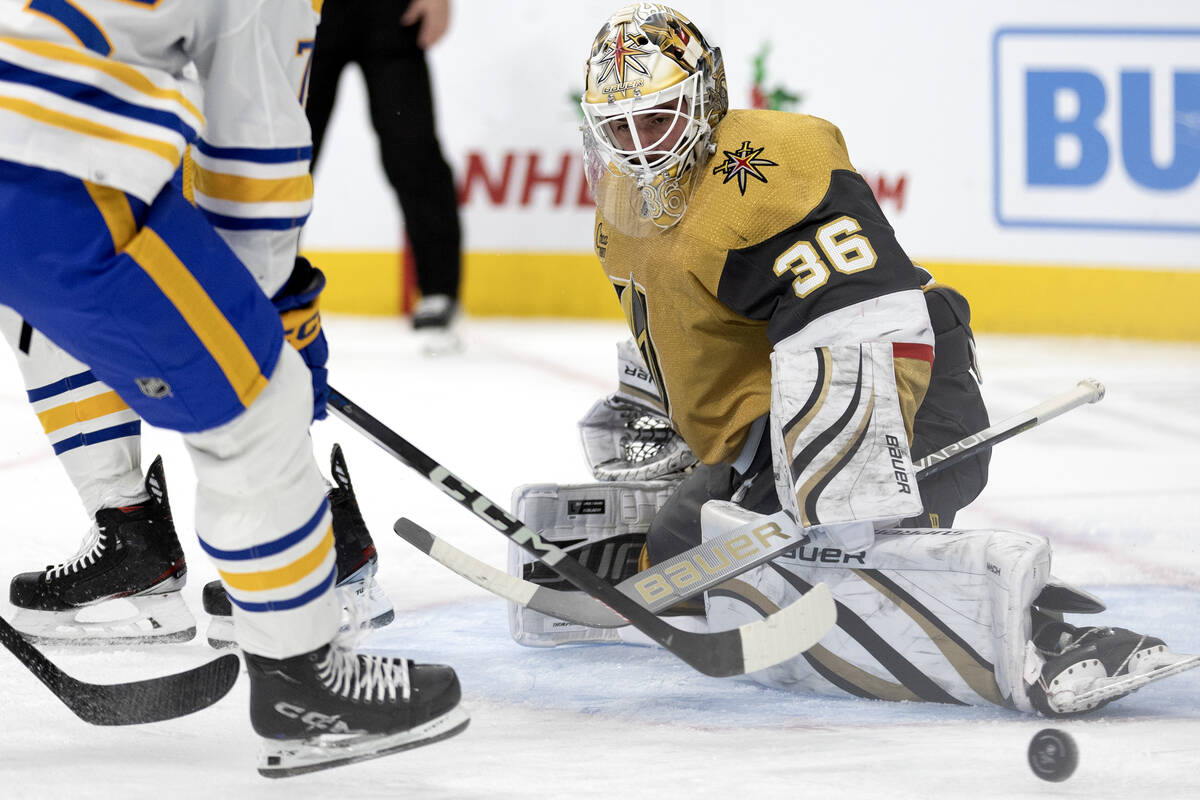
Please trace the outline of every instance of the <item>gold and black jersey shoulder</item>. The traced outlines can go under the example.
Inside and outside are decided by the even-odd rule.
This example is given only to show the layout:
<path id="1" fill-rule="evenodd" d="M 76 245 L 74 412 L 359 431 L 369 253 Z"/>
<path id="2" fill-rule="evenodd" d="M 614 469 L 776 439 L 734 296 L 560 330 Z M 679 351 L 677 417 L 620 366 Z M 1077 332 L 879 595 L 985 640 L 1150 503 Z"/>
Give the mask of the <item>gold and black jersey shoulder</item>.
<path id="1" fill-rule="evenodd" d="M 773 344 L 796 332 L 823 314 L 893 292 L 919 288 L 921 281 L 864 179 L 852 167 L 838 128 L 819 118 L 776 112 L 742 112 L 727 130 L 724 122 L 717 152 L 708 165 L 713 172 L 699 201 L 731 207 L 721 216 L 730 227 L 713 233 L 723 236 L 726 253 L 717 286 L 717 298 L 739 316 L 768 323 L 767 332 Z M 743 140 L 740 151 L 730 150 L 731 138 Z M 736 182 L 742 178 L 746 181 L 745 194 Z M 753 170 L 762 173 L 765 183 L 752 175 Z"/>
<path id="2" fill-rule="evenodd" d="M 768 110 L 733 110 L 718 127 L 714 153 L 702 168 L 703 175 L 683 221 L 691 236 L 704 239 L 726 251 L 758 243 L 792 226 L 815 207 L 827 193 L 829 179 L 835 170 L 853 170 L 840 131 L 832 124 L 818 117 Z"/>

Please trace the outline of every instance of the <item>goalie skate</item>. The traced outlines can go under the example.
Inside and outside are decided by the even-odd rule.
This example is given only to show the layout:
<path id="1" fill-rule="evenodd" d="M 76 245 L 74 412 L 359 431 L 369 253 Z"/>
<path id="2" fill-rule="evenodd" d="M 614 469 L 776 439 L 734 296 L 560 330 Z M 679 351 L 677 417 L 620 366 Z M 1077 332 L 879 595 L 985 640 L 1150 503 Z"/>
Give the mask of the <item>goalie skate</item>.
<path id="1" fill-rule="evenodd" d="M 1037 681 L 1030 687 L 1029 696 L 1034 705 L 1043 715 L 1053 717 L 1072 716 L 1092 711 L 1158 680 L 1200 666 L 1200 656 L 1174 654 L 1168 650 L 1162 640 L 1123 629 L 1101 627 L 1075 628 L 1064 623 L 1054 623 L 1035 638 L 1035 644 L 1045 643 L 1048 637 L 1058 638 L 1047 654 L 1048 658 Z"/>
<path id="2" fill-rule="evenodd" d="M 161 459 L 157 457 L 146 474 L 145 487 L 150 498 L 140 505 L 100 509 L 79 553 L 71 560 L 38 572 L 21 573 L 11 580 L 10 601 L 16 608 L 11 624 L 31 642 L 82 646 L 188 641 L 197 633 L 195 621 L 179 593 L 186 582 L 186 562 L 172 522 Z"/>
<path id="3" fill-rule="evenodd" d="M 361 514 L 340 445 L 334 444 L 331 453 L 331 471 L 336 485 L 328 491 L 328 496 L 332 514 L 338 573 L 337 585 L 349 618 L 372 628 L 385 626 L 394 619 L 394 609 L 386 594 L 373 579 L 377 568 L 377 555 L 375 546 Z M 212 616 L 205 636 L 213 648 L 233 647 L 235 642 L 231 603 L 220 581 L 213 581 L 203 586 L 202 601 L 204 610 Z"/>

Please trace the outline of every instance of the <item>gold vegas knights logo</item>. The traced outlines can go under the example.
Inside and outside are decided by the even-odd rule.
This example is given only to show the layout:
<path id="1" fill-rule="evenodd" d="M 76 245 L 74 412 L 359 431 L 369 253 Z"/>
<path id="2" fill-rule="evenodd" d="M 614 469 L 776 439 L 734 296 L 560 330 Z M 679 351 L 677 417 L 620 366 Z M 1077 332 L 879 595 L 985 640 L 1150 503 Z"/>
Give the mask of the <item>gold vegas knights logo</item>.
<path id="1" fill-rule="evenodd" d="M 602 71 L 595 83 L 605 91 L 622 91 L 633 86 L 633 79 L 639 75 L 648 80 L 652 75 L 641 60 L 652 55 L 653 51 L 641 48 L 638 41 L 640 33 L 636 36 L 626 31 L 627 23 L 621 22 L 602 46 L 605 52 L 594 61 Z M 605 82 L 615 77 L 616 86 L 604 86 Z M 644 80 L 639 80 L 636 85 L 644 84 Z"/>
<path id="2" fill-rule="evenodd" d="M 724 174 L 723 184 L 736 178 L 741 196 L 745 194 L 747 177 L 751 177 L 765 184 L 768 180 L 761 171 L 759 167 L 778 166 L 776 162 L 760 157 L 765 147 L 754 148 L 748 140 L 742 143 L 741 147 L 733 151 L 722 151 L 726 161 L 713 168 L 713 175 Z"/>

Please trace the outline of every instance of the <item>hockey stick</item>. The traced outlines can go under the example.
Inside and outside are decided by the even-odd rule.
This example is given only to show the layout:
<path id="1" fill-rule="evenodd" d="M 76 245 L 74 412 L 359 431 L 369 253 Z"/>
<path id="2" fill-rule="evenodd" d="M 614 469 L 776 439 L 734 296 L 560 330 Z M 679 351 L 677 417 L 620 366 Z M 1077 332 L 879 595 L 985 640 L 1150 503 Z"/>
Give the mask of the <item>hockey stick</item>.
<path id="1" fill-rule="evenodd" d="M 334 414 L 432 482 L 437 487 L 581 590 L 609 607 L 656 642 L 705 675 L 723 677 L 757 671 L 794 657 L 816 643 L 833 627 L 837 612 L 827 586 L 819 584 L 795 603 L 769 617 L 732 630 L 709 633 L 688 632 L 672 626 L 599 578 L 555 545 L 545 542 L 525 525 L 334 389 L 330 386 L 328 406 Z"/>
<path id="2" fill-rule="evenodd" d="M 1105 397 L 1105 385 L 1094 379 L 1083 379 L 1073 388 L 1042 403 L 926 456 L 913 464 L 918 470 L 918 479 L 930 476 L 985 448 L 989 448 L 1005 440 L 1039 425 L 1083 404 L 1096 403 Z"/>
<path id="3" fill-rule="evenodd" d="M 236 681 L 240 668 L 238 656 L 231 654 L 222 656 L 196 668 L 175 674 L 140 681 L 114 684 L 91 684 L 72 678 L 50 661 L 5 620 L 0 617 L 0 642 L 74 713 L 89 724 L 110 726 L 142 724 L 180 717 L 212 705 L 228 693 Z"/>
<path id="4" fill-rule="evenodd" d="M 656 613 L 717 586 L 723 582 L 803 544 L 803 537 L 786 533 L 795 526 L 781 525 L 766 537 L 754 532 L 769 521 L 766 517 L 713 537 L 696 547 L 622 581 L 616 588 Z M 620 627 L 628 623 L 622 617 L 587 595 L 541 586 L 503 572 L 458 549 L 404 517 L 393 525 L 397 534 L 418 549 L 470 581 L 510 601 L 564 621 L 600 628 Z M 1104 397 L 1104 386 L 1095 380 L 1082 380 L 1076 387 L 944 448 L 916 462 L 918 481 L 1083 404 L 1096 402 Z M 721 570 L 711 570 L 710 564 L 726 564 Z"/>

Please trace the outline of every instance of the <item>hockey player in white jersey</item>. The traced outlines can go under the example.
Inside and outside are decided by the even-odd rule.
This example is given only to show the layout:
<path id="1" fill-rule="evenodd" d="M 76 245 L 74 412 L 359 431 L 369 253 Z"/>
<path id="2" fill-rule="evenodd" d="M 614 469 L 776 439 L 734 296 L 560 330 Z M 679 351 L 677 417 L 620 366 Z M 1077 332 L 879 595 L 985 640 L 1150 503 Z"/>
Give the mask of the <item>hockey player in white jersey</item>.
<path id="1" fill-rule="evenodd" d="M 819 583 L 829 586 L 838 605 L 837 626 L 816 648 L 753 677 L 780 688 L 891 700 L 992 704 L 1055 715 L 1087 712 L 1154 680 L 1197 665 L 1200 658 L 1172 655 L 1161 640 L 1119 628 L 1069 625 L 1061 614 L 1102 612 L 1100 601 L 1050 578 L 1050 543 L 1040 537 L 998 530 L 964 531 L 942 527 L 983 488 L 977 466 L 957 466 L 949 489 L 916 479 L 910 449 L 932 451 L 979 429 L 952 430 L 979 405 L 966 305 L 911 263 L 848 154 L 840 132 L 824 119 L 775 111 L 728 110 L 722 54 L 680 13 L 658 3 L 640 3 L 620 10 L 602 27 L 589 55 L 583 108 L 585 165 L 597 205 L 594 249 L 619 298 L 634 340 L 621 351 L 619 393 L 597 404 L 582 422 L 584 449 L 599 483 L 579 486 L 532 485 L 514 492 L 515 515 L 615 583 L 704 541 L 769 519 L 789 526 L 796 548 L 705 593 L 704 604 L 675 608 L 694 624 L 724 631 L 779 610 Z M 618 632 L 570 625 L 515 605 L 509 627 L 518 642 L 541 645 L 618 639 Z M 522 578 L 553 584 L 558 578 L 519 554 L 509 564 Z M 678 564 L 680 583 L 725 568 L 707 561 Z"/>
<path id="2" fill-rule="evenodd" d="M 141 419 L 182 433 L 197 474 L 196 527 L 202 547 L 216 565 L 229 600 L 251 681 L 251 722 L 265 743 L 259 771 L 273 778 L 374 757 L 451 736 L 466 727 L 457 678 L 449 666 L 412 664 L 400 657 L 361 654 L 337 636 L 343 610 L 333 588 L 337 575 L 329 499 L 306 432 L 325 392 L 323 354 L 311 348 L 313 331 L 296 331 L 288 348 L 279 312 L 301 310 L 309 317 L 320 279 L 310 273 L 291 285 L 299 231 L 311 204 L 309 129 L 300 103 L 317 14 L 310 0 L 130 0 L 0 0 L 0 240 L 0 300 L 75 358 Z M 194 207 L 171 181 L 190 142 L 198 154 Z M 87 406 L 92 413 L 112 410 L 119 401 L 107 396 Z M 81 570 L 104 554 L 99 550 L 69 567 Z M 294 299 L 274 306 L 282 290 Z"/>
<path id="3" fill-rule="evenodd" d="M 53 449 L 78 492 L 85 510 L 93 520 L 76 555 L 63 562 L 13 576 L 8 597 L 15 610 L 11 624 L 33 642 L 74 645 L 147 644 L 190 640 L 196 633 L 196 621 L 180 594 L 188 576 L 186 560 L 174 526 L 162 459 L 157 457 L 143 475 L 141 465 L 141 420 L 118 396 L 81 364 L 9 309 L 0 307 L 0 328 L 14 350 L 31 403 Z M 374 578 L 379 558 L 372 537 L 362 516 L 342 450 L 334 444 L 330 457 L 331 484 L 328 490 L 338 571 L 336 585 L 344 597 L 366 608 L 354 611 L 369 628 L 386 625 L 395 617 L 391 602 Z M 202 603 L 210 618 L 206 637 L 215 648 L 234 645 L 231 604 L 220 581 L 212 581 L 203 587 Z M 319 338 L 324 343 L 314 302 L 297 309 Z M 296 301 L 285 285 L 274 297 L 277 306 Z M 296 275 L 310 269 L 304 259 L 297 259 Z"/>

